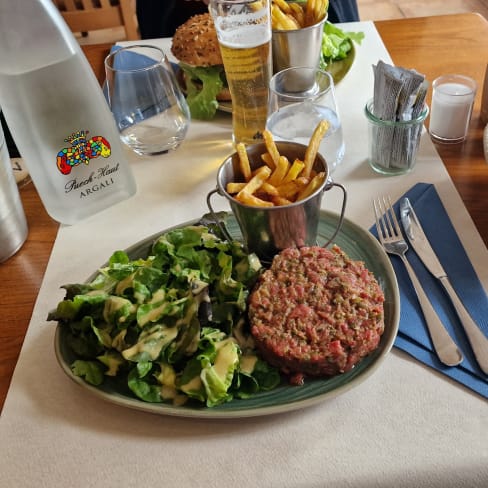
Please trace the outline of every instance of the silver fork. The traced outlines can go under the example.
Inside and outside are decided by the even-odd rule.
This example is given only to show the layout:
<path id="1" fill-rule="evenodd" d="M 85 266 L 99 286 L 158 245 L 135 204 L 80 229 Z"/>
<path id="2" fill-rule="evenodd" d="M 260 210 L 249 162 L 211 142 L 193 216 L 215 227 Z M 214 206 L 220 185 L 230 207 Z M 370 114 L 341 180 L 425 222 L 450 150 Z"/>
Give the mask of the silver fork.
<path id="1" fill-rule="evenodd" d="M 439 359 L 443 363 L 449 366 L 454 366 L 462 362 L 463 358 L 462 354 L 448 333 L 431 304 L 420 282 L 405 255 L 408 249 L 408 245 L 404 238 L 393 208 L 390 198 L 383 197 L 373 200 L 373 205 L 375 216 L 377 232 L 381 243 L 387 253 L 399 256 L 404 264 L 416 293 L 420 305 L 423 312 L 432 342 Z"/>

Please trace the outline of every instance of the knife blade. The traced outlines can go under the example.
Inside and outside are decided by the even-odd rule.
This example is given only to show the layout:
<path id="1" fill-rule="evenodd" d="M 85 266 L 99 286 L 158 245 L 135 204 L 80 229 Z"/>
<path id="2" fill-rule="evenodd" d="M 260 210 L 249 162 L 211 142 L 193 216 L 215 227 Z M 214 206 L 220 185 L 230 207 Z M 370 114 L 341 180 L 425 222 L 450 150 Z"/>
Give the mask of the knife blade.
<path id="1" fill-rule="evenodd" d="M 452 303 L 467 336 L 476 359 L 482 371 L 488 375 L 488 339 L 481 330 L 472 318 L 459 298 L 451 284 L 447 274 L 437 256 L 424 232 L 420 222 L 408 198 L 403 198 L 400 204 L 400 214 L 405 233 L 411 245 L 425 266 L 435 278 L 437 278 L 443 286 Z"/>

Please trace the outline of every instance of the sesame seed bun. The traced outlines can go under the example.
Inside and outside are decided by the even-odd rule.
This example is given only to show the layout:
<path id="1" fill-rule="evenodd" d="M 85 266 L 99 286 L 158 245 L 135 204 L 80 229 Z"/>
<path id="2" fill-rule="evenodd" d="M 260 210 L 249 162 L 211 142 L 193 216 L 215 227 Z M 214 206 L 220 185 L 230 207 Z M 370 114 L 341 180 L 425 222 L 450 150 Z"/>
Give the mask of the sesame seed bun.
<path id="1" fill-rule="evenodd" d="M 171 51 L 178 60 L 193 66 L 198 66 L 205 67 L 219 65 L 223 64 L 214 23 L 209 13 L 208 13 L 193 16 L 186 22 L 177 28 L 172 40 L 172 44 Z"/>

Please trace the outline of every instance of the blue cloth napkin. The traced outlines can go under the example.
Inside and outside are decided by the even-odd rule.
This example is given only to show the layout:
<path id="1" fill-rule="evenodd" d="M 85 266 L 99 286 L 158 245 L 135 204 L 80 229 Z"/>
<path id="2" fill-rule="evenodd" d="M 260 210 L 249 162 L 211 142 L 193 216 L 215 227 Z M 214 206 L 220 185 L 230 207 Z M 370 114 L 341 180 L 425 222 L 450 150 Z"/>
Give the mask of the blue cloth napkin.
<path id="1" fill-rule="evenodd" d="M 115 59 L 114 68 L 121 69 L 129 69 L 127 70 L 141 69 L 154 65 L 154 59 L 139 53 L 131 51 L 124 51 Z M 178 64 L 173 62 L 169 61 L 169 63 L 175 73 L 180 69 Z M 113 53 L 123 48 L 120 46 L 115 45 L 111 47 L 110 52 Z"/>
<path id="2" fill-rule="evenodd" d="M 127 50 L 120 53 L 115 59 L 114 68 L 119 69 L 129 69 L 127 70 L 142 69 L 151 66 L 155 64 L 155 60 L 149 57 L 142 54 Z M 111 53 L 115 52 L 123 48 L 115 45 L 111 49 Z"/>
<path id="3" fill-rule="evenodd" d="M 115 58 L 113 68 L 120 70 L 136 70 L 141 69 L 154 65 L 155 60 L 141 54 L 131 51 L 123 51 Z M 134 85 L 137 85 L 138 81 L 144 88 L 146 75 L 142 72 L 141 74 L 134 73 L 129 76 L 127 82 L 124 73 L 120 74 L 117 83 L 117 93 L 112 95 L 115 96 L 120 97 L 119 90 L 125 90 L 129 89 L 134 90 Z M 103 91 L 108 101 L 107 81 L 105 80 L 103 87 Z M 112 53 L 120 50 L 123 47 L 114 45 L 110 51 Z"/>
<path id="4" fill-rule="evenodd" d="M 399 332 L 394 345 L 425 364 L 435 369 L 488 399 L 488 376 L 483 373 L 476 362 L 468 340 L 448 296 L 439 281 L 427 270 L 411 247 L 406 256 L 416 273 L 434 307 L 449 333 L 464 355 L 464 360 L 459 366 L 449 367 L 439 361 L 433 348 L 415 292 L 404 266 L 399 258 L 392 256 L 391 260 L 396 273 L 400 292 L 400 317 Z M 479 325 L 484 334 L 488 337 L 488 298 L 460 241 L 434 186 L 426 183 L 419 183 L 409 190 L 403 197 L 408 197 L 421 223 L 425 233 L 444 268 L 456 292 L 475 322 Z M 401 198 L 393 205 L 399 221 L 399 204 Z M 377 237 L 376 229 L 374 225 L 370 231 Z"/>
<path id="5" fill-rule="evenodd" d="M 143 68 L 155 63 L 154 61 L 143 55 L 129 51 L 126 51 L 121 53 L 115 58 L 113 67 L 117 69 L 127 70 Z M 133 90 L 133 81 L 127 83 L 124 78 L 124 75 L 120 75 L 119 79 L 113 89 L 116 91 L 111 93 L 112 100 L 111 102 L 108 90 L 107 80 L 106 78 L 103 84 L 102 89 L 106 99 L 114 114 L 117 124 L 123 116 L 116 107 L 120 104 L 119 100 L 123 97 L 123 91 L 127 89 L 127 85 Z M 123 47 L 114 45 L 110 51 L 112 53 L 120 50 Z M 134 79 L 138 78 L 135 74 Z"/>

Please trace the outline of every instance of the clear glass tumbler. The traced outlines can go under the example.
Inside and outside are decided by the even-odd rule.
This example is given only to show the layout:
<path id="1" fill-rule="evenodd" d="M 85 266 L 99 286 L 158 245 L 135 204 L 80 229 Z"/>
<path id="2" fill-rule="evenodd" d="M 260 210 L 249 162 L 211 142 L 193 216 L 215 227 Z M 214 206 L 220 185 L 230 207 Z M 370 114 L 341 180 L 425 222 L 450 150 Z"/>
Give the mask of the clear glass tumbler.
<path id="1" fill-rule="evenodd" d="M 145 155 L 161 154 L 177 148 L 185 138 L 190 122 L 190 112 L 186 101 L 180 89 L 170 63 L 162 50 L 154 46 L 136 45 L 113 51 L 105 60 L 106 76 L 106 95 L 123 142 L 138 154 Z"/>
<path id="2" fill-rule="evenodd" d="M 272 134 L 275 140 L 299 142 L 307 146 L 315 129 L 319 122 L 324 119 L 329 122 L 329 128 L 321 143 L 319 151 L 326 160 L 330 173 L 342 162 L 345 151 L 345 146 L 341 122 L 335 96 L 334 83 L 331 74 L 319 69 L 306 67 L 295 67 L 283 70 L 275 74 L 270 81 L 270 90 L 267 128 Z"/>
<path id="3" fill-rule="evenodd" d="M 415 165 L 424 122 L 429 113 L 429 107 L 425 105 L 419 116 L 411 120 L 405 121 L 398 121 L 382 120 L 374 115 L 374 103 L 372 99 L 365 105 L 365 114 L 368 121 L 369 151 L 369 163 L 373 170 L 384 175 L 395 175 L 407 173 L 413 169 Z"/>

